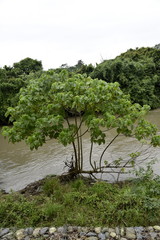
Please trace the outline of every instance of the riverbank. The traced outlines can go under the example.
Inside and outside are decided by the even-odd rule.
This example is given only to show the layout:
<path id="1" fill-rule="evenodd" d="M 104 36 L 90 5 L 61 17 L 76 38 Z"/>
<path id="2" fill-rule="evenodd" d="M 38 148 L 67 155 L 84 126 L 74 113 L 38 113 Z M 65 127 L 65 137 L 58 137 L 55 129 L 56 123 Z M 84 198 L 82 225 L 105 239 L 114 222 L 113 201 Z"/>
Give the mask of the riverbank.
<path id="1" fill-rule="evenodd" d="M 116 239 L 123 240 L 149 240 L 160 239 L 160 226 L 140 227 L 128 227 L 130 228 L 124 227 L 109 228 L 107 227 L 97 227 L 93 228 L 93 227 L 68 226 L 64 226 L 62 227 L 57 227 L 59 228 L 52 227 L 32 228 L 32 227 L 24 229 L 21 229 L 17 230 L 12 228 L 10 229 L 8 228 L 0 229 L 0 239 L 9 240 L 30 240 L 35 239 L 40 240 L 44 239 L 51 240 L 69 240 L 74 239 L 81 240 L 79 239 L 88 240 L 112 240 Z"/>
<path id="2" fill-rule="evenodd" d="M 97 181 L 84 178 L 78 178 L 71 181 L 59 177 L 51 176 L 29 185 L 24 189 L 18 192 L 13 192 L 9 194 L 0 193 L 0 237 L 5 240 L 10 239 L 26 240 L 35 239 L 55 239 L 59 240 L 76 239 L 101 240 L 114 239 L 119 239 L 123 240 L 128 239 L 160 239 L 160 226 L 158 226 L 160 221 L 160 177 L 153 179 L 149 175 L 145 175 L 139 179 L 118 184 L 113 184 L 102 181 Z M 129 238 L 129 232 L 132 232 L 132 238 Z M 71 226 L 82 226 L 84 227 L 73 227 Z M 86 228 L 85 226 L 93 226 Z"/>

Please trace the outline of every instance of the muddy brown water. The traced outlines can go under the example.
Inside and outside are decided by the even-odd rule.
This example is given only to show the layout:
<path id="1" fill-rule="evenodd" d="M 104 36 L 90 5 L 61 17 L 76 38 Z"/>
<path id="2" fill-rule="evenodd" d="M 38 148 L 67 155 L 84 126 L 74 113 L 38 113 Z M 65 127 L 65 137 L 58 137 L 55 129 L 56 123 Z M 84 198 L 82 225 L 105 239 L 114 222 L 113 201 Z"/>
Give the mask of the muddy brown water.
<path id="1" fill-rule="evenodd" d="M 71 159 L 73 151 L 71 146 L 64 147 L 55 140 L 50 140 L 45 144 L 37 150 L 30 151 L 29 147 L 23 142 L 18 143 L 14 144 L 10 143 L 0 134 L 0 188 L 8 191 L 12 190 L 16 191 L 22 189 L 28 184 L 35 181 L 40 179 L 50 174 L 62 174 L 63 172 L 67 172 L 67 168 L 64 168 L 64 162 Z M 127 138 L 120 136 L 110 147 L 107 152 L 104 156 L 103 160 L 114 159 L 121 157 L 125 158 L 129 153 L 137 151 L 141 149 L 141 145 L 136 141 L 132 138 Z M 154 172 L 160 176 L 160 147 L 156 148 L 151 148 L 147 151 L 146 155 L 151 159 L 158 159 L 154 166 Z M 160 109 L 152 111 L 148 114 L 147 119 L 158 126 L 160 131 Z M 84 153 L 84 164 L 85 168 L 88 168 L 88 160 L 90 145 L 89 139 L 87 135 L 83 139 Z M 93 161 L 98 162 L 98 159 L 104 148 L 103 144 L 100 146 L 95 145 L 93 150 Z M 110 181 L 115 180 L 115 176 L 109 175 L 102 176 Z M 108 139 L 112 139 L 115 133 L 114 131 L 108 131 Z M 125 179 L 127 175 L 122 175 L 120 179 Z"/>

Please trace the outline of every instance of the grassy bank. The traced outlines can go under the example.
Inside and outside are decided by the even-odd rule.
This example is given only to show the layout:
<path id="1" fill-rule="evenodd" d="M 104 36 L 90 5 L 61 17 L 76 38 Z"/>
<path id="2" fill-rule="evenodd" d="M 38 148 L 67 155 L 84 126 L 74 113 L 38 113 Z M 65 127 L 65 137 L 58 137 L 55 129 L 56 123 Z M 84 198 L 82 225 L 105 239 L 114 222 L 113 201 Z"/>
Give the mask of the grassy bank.
<path id="1" fill-rule="evenodd" d="M 68 182 L 60 182 L 59 177 L 49 177 L 42 181 L 42 185 L 39 187 L 40 191 L 30 193 L 26 191 L 22 193 L 0 194 L 0 227 L 8 227 L 15 226 L 20 228 L 22 227 L 35 226 L 60 226 L 65 224 L 87 226 L 141 226 L 154 225 L 160 222 L 160 178 L 150 179 L 146 177 L 123 184 L 112 184 L 104 182 L 90 182 L 85 179 L 78 179 Z"/>

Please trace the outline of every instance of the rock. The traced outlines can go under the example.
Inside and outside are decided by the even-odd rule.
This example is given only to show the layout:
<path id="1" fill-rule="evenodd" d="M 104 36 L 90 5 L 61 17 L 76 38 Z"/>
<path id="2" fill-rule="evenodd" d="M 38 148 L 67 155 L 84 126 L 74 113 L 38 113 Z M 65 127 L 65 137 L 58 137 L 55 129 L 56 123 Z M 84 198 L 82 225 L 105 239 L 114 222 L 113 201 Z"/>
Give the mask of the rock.
<path id="1" fill-rule="evenodd" d="M 39 231 L 40 233 L 41 228 L 35 228 L 33 232 L 33 236 L 36 237 L 40 236 L 39 235 Z"/>
<path id="2" fill-rule="evenodd" d="M 82 237 L 86 236 L 86 233 L 85 232 L 81 232 L 80 231 L 79 236 Z"/>
<path id="3" fill-rule="evenodd" d="M 135 230 L 136 235 L 137 239 L 138 240 L 142 240 L 143 239 L 143 235 L 142 234 L 144 230 L 144 228 L 142 227 L 136 227 L 134 228 Z"/>
<path id="4" fill-rule="evenodd" d="M 116 234 L 119 235 L 120 234 L 120 230 L 117 226 L 115 229 Z"/>
<path id="5" fill-rule="evenodd" d="M 65 227 L 58 227 L 57 230 L 58 233 L 66 233 L 67 232 L 67 228 Z"/>
<path id="6" fill-rule="evenodd" d="M 94 232 L 88 232 L 86 235 L 86 237 L 96 236 L 98 235 Z"/>
<path id="7" fill-rule="evenodd" d="M 72 226 L 69 226 L 68 228 L 68 232 L 71 233 L 74 231 Z"/>
<path id="8" fill-rule="evenodd" d="M 33 233 L 33 228 L 29 227 L 31 228 L 26 228 L 24 232 L 25 232 L 26 235 L 32 235 Z"/>
<path id="9" fill-rule="evenodd" d="M 94 237 L 88 237 L 85 239 L 90 240 L 98 240 L 98 238 L 93 236 Z"/>
<path id="10" fill-rule="evenodd" d="M 49 234 L 45 234 L 43 235 L 42 236 L 43 239 L 48 239 L 49 238 Z"/>
<path id="11" fill-rule="evenodd" d="M 67 233 L 65 233 L 65 235 L 64 233 L 60 239 L 61 240 L 68 240 L 69 237 Z"/>
<path id="12" fill-rule="evenodd" d="M 101 231 L 101 227 L 97 227 L 94 229 L 97 234 L 99 234 Z"/>
<path id="13" fill-rule="evenodd" d="M 18 240 L 22 240 L 25 236 L 25 232 L 24 229 L 21 229 L 16 231 L 16 236 Z"/>
<path id="14" fill-rule="evenodd" d="M 4 239 L 5 238 L 8 240 L 14 240 L 15 238 L 14 237 L 14 233 L 12 232 L 7 233 L 9 234 L 4 235 Z M 2 238 L 3 240 L 3 237 Z"/>
<path id="15" fill-rule="evenodd" d="M 107 238 L 109 238 L 109 232 L 105 232 L 106 239 Z"/>
<path id="16" fill-rule="evenodd" d="M 103 240 L 107 239 L 106 238 L 106 237 L 105 233 L 99 233 L 98 235 L 98 239 Z"/>
<path id="17" fill-rule="evenodd" d="M 78 231 L 78 227 L 77 226 L 73 226 L 73 232 L 77 232 Z"/>
<path id="18" fill-rule="evenodd" d="M 87 227 L 83 227 L 82 226 L 81 231 L 87 233 L 88 232 L 88 228 Z"/>
<path id="19" fill-rule="evenodd" d="M 0 237 L 1 237 L 7 234 L 8 232 L 9 234 L 9 228 L 4 228 L 6 229 L 2 229 L 0 232 Z"/>
<path id="20" fill-rule="evenodd" d="M 97 228 L 89 227 L 88 228 L 84 227 L 83 228 L 79 227 L 68 226 L 59 227 L 58 230 L 54 227 L 49 227 L 51 228 L 46 227 L 33 229 L 34 228 L 30 228 L 22 229 L 16 231 L 16 228 L 12 228 L 11 230 L 8 228 L 0 228 L 0 239 L 5 240 L 40 240 L 46 239 L 51 240 L 68 240 L 72 239 L 77 240 L 145 240 L 160 240 L 160 225 L 156 225 L 152 227 L 151 226 L 147 227 L 132 227 L 120 228 L 116 227 L 115 229 L 111 228 L 105 228 L 101 229 L 101 227 L 95 227 Z M 120 236 L 120 234 L 126 235 L 124 236 Z"/>
<path id="21" fill-rule="evenodd" d="M 55 231 L 54 235 L 51 235 L 50 238 L 55 240 L 59 240 L 60 238 L 60 234 L 56 232 Z"/>
<path id="22" fill-rule="evenodd" d="M 116 231 L 112 228 L 108 228 L 108 232 L 111 233 L 111 232 L 115 232 Z"/>
<path id="23" fill-rule="evenodd" d="M 151 240 L 157 240 L 157 233 L 153 232 L 150 232 Z"/>
<path id="24" fill-rule="evenodd" d="M 80 233 L 81 231 L 81 227 L 79 225 L 77 228 L 77 232 Z"/>
<path id="25" fill-rule="evenodd" d="M 23 239 L 26 240 L 30 240 L 30 238 L 31 237 L 27 236 Z"/>
<path id="26" fill-rule="evenodd" d="M 109 236 L 110 235 L 113 239 L 114 238 L 116 237 L 116 233 L 114 232 L 110 232 Z"/>
<path id="27" fill-rule="evenodd" d="M 152 226 L 148 226 L 150 227 L 146 227 L 146 230 L 150 232 L 153 232 L 154 230 Z"/>
<path id="28" fill-rule="evenodd" d="M 120 235 L 123 237 L 125 233 L 123 226 L 120 230 Z"/>
<path id="29" fill-rule="evenodd" d="M 49 233 L 52 234 L 55 232 L 56 232 L 56 228 L 55 227 L 51 227 L 50 229 L 49 227 Z"/>
<path id="30" fill-rule="evenodd" d="M 160 226 L 156 225 L 152 227 L 154 228 L 153 229 L 157 231 L 160 231 Z"/>
<path id="31" fill-rule="evenodd" d="M 45 228 L 40 229 L 39 233 L 41 234 L 39 235 L 43 235 L 47 233 L 49 229 L 48 227 L 43 227 Z"/>
<path id="32" fill-rule="evenodd" d="M 130 227 L 126 228 L 126 238 L 131 239 L 136 239 L 136 236 L 134 228 Z"/>
<path id="33" fill-rule="evenodd" d="M 108 232 L 108 228 L 106 227 L 105 227 L 102 229 L 102 233 L 104 233 Z"/>

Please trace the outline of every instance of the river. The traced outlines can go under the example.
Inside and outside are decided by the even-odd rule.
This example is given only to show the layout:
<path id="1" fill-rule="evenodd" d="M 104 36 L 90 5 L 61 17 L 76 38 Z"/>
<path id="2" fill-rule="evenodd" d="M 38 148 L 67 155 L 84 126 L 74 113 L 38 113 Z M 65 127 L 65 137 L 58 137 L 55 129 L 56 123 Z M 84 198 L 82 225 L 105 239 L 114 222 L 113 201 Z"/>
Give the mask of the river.
<path id="1" fill-rule="evenodd" d="M 70 160 L 73 151 L 71 146 L 64 147 L 55 140 L 50 140 L 45 144 L 37 150 L 30 151 L 29 147 L 23 142 L 18 143 L 14 144 L 10 143 L 0 134 L 0 188 L 8 191 L 12 190 L 16 191 L 22 189 L 28 184 L 35 181 L 40 179 L 50 174 L 60 174 L 67 171 L 67 168 L 64 168 L 64 161 Z M 124 157 L 127 153 L 135 152 L 139 147 L 139 143 L 131 138 L 120 137 L 120 138 L 116 140 L 104 157 L 106 159 L 113 158 L 115 159 L 120 156 Z M 154 170 L 156 174 L 160 174 L 160 148 L 150 148 L 150 158 L 155 158 L 159 160 L 154 166 Z M 160 109 L 152 111 L 148 114 L 147 119 L 158 126 L 160 131 Z M 90 145 L 87 134 L 84 140 L 84 158 L 87 159 Z M 102 151 L 105 146 L 95 146 L 93 153 L 93 158 L 96 162 L 96 160 Z M 113 132 L 109 133 L 109 138 L 112 138 Z M 85 163 L 85 167 L 87 168 L 89 164 Z M 109 178 L 111 181 L 111 176 Z"/>

